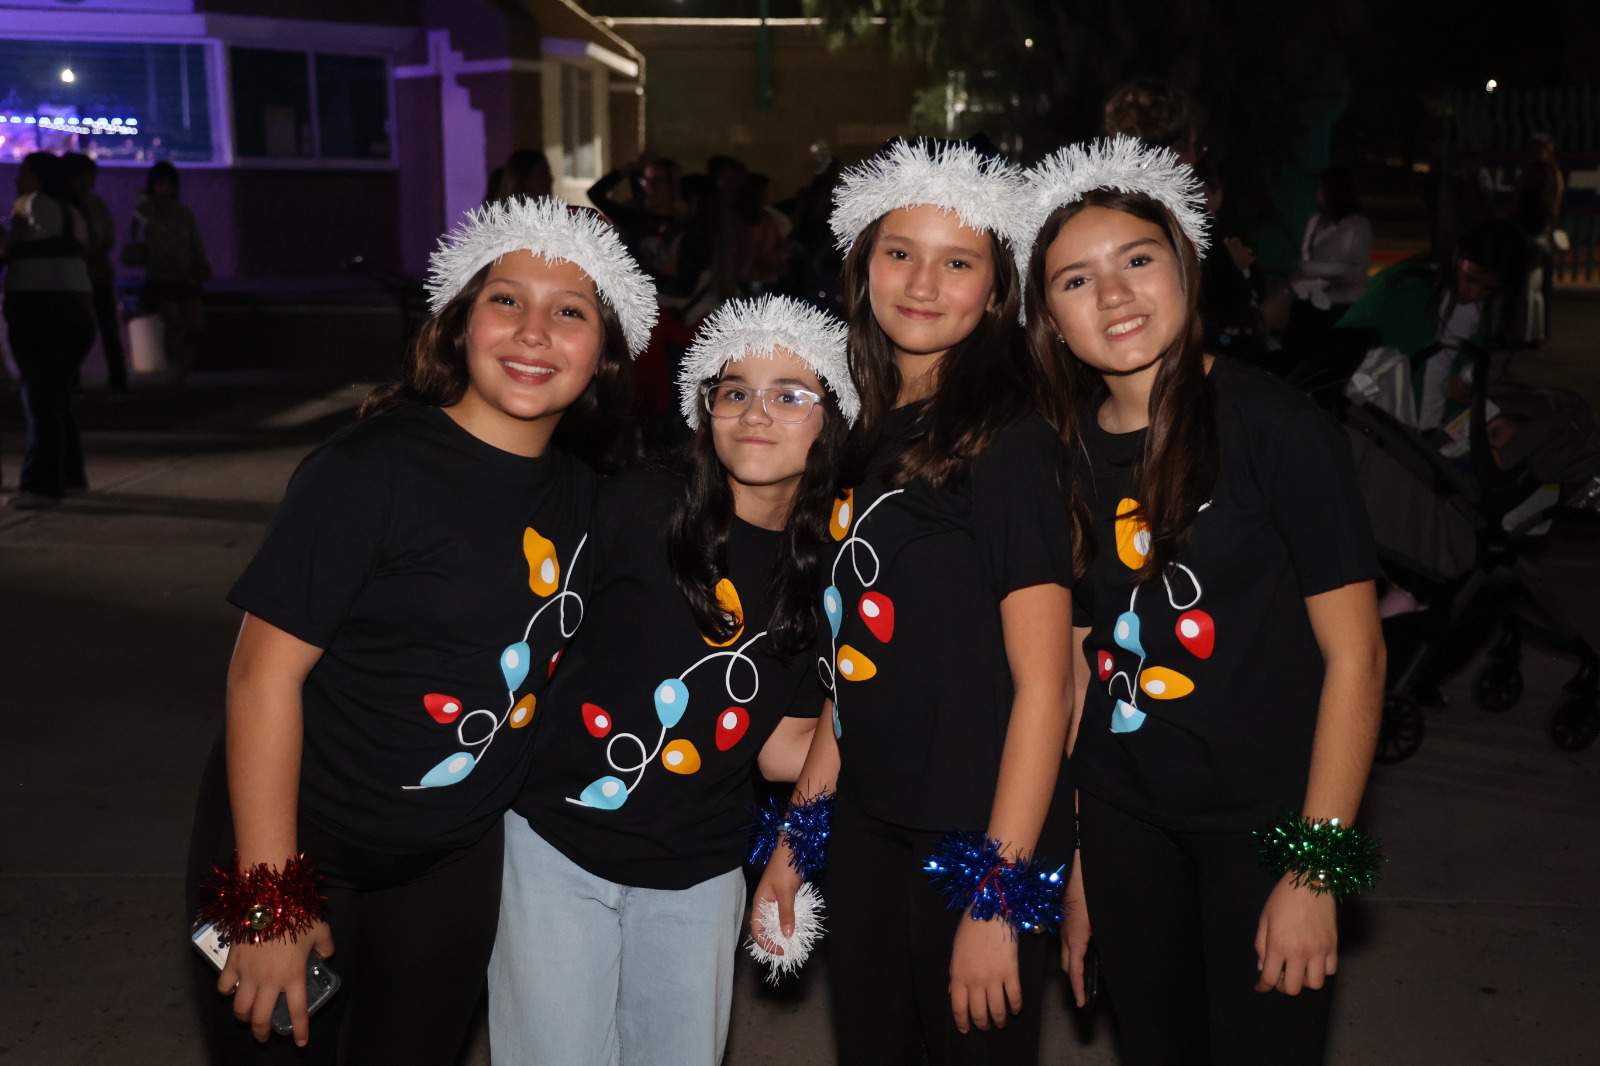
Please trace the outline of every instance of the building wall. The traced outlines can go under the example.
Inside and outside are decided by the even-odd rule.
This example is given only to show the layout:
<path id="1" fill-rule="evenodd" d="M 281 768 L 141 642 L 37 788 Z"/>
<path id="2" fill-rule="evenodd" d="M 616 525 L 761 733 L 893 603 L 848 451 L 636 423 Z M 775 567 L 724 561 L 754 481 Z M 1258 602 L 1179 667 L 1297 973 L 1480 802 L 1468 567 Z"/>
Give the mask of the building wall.
<path id="1" fill-rule="evenodd" d="M 195 0 L 194 9 L 197 13 L 218 14 L 372 24 L 417 26 L 421 24 L 423 4 L 420 0 L 273 0 L 269 7 L 260 0 Z"/>
<path id="2" fill-rule="evenodd" d="M 770 28 L 773 101 L 771 109 L 763 112 L 759 102 L 758 29 L 750 26 L 677 26 L 665 23 L 637 24 L 618 19 L 612 27 L 646 54 L 647 138 L 652 150 L 675 158 L 689 171 L 700 170 L 711 154 L 732 154 L 772 178 L 774 197 L 783 197 L 806 182 L 814 171 L 808 150 L 812 142 L 825 139 L 838 159 L 852 160 L 866 155 L 889 137 L 907 132 L 914 93 L 927 80 L 919 68 L 894 58 L 883 35 L 832 52 L 815 27 L 787 25 Z"/>

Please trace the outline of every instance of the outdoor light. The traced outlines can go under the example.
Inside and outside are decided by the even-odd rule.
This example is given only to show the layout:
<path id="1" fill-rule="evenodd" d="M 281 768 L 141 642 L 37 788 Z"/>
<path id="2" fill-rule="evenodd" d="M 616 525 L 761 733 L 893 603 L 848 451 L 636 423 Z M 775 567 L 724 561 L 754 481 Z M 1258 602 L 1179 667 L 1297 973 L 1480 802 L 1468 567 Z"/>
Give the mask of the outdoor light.
<path id="1" fill-rule="evenodd" d="M 1024 47 L 1031 50 L 1034 46 L 1034 42 L 1033 38 L 1029 37 L 1024 39 Z"/>
<path id="2" fill-rule="evenodd" d="M 64 67 L 60 72 L 60 80 L 64 83 L 70 84 L 76 81 L 76 76 L 73 70 L 69 67 Z"/>
<path id="3" fill-rule="evenodd" d="M 1485 88 L 1485 91 L 1489 93 L 1495 92 L 1499 86 L 1498 80 L 1492 78 L 1487 81 Z"/>

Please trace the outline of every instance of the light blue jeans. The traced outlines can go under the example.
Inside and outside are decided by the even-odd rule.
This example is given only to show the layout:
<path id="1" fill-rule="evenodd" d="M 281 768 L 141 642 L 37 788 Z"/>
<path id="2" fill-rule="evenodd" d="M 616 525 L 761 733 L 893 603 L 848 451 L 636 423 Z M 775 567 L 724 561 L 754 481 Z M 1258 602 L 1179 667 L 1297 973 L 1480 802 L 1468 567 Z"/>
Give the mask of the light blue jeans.
<path id="1" fill-rule="evenodd" d="M 524 818 L 507 814 L 502 905 L 489 974 L 490 1053 L 495 1066 L 716 1066 L 722 1061 L 729 1026 L 735 955 L 742 934 L 747 885 L 739 869 L 682 890 L 643 889 L 616 884 L 588 873 L 536 834 Z"/>

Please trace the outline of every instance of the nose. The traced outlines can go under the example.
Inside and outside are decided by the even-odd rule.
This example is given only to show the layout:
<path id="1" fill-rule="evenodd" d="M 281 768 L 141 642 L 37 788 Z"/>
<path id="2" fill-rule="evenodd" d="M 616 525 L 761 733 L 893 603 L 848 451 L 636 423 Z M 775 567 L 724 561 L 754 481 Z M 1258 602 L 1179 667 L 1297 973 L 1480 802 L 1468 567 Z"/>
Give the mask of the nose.
<path id="1" fill-rule="evenodd" d="M 1120 272 L 1110 274 L 1110 277 L 1098 283 L 1098 306 L 1103 309 L 1113 309 L 1127 303 L 1132 297 L 1132 290 Z"/>
<path id="2" fill-rule="evenodd" d="M 773 420 L 766 410 L 764 396 L 752 394 L 746 408 L 740 416 L 740 423 L 748 425 L 770 425 Z"/>
<path id="3" fill-rule="evenodd" d="M 937 281 L 937 264 L 928 260 L 922 260 L 912 264 L 905 289 L 907 297 L 920 301 L 932 301 L 938 298 L 939 291 Z"/>
<path id="4" fill-rule="evenodd" d="M 549 347 L 550 339 L 546 318 L 537 307 L 527 307 L 516 325 L 515 339 L 518 343 L 530 347 Z"/>

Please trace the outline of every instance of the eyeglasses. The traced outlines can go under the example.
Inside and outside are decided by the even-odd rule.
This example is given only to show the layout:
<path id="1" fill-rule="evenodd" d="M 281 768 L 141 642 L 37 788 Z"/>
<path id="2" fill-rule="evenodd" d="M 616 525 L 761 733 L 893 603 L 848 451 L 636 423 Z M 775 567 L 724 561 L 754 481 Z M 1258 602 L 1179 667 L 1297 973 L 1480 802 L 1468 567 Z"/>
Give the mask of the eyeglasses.
<path id="1" fill-rule="evenodd" d="M 796 386 L 779 386 L 757 389 L 730 383 L 712 383 L 701 386 L 702 403 L 712 418 L 725 419 L 740 417 L 750 409 L 752 401 L 759 399 L 762 411 L 776 421 L 794 423 L 804 421 L 823 398 L 818 393 Z"/>

